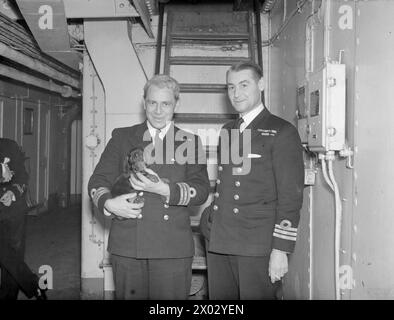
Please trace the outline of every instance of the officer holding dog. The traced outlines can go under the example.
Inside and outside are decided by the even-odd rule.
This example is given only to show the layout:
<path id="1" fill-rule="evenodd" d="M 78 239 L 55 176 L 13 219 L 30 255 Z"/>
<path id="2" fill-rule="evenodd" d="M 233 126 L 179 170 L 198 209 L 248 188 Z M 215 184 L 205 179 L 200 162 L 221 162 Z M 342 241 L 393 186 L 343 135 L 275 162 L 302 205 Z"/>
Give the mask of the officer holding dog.
<path id="1" fill-rule="evenodd" d="M 190 291 L 192 272 L 192 260 L 194 253 L 194 244 L 190 222 L 189 206 L 200 205 L 206 201 L 209 193 L 209 183 L 206 164 L 201 142 L 197 136 L 183 131 L 175 126 L 172 120 L 174 112 L 179 104 L 179 85 L 176 80 L 166 75 L 156 75 L 145 84 L 144 91 L 144 104 L 147 120 L 135 126 L 115 129 L 89 181 L 88 188 L 94 204 L 100 211 L 112 216 L 126 218 L 112 220 L 108 244 L 114 275 L 116 299 L 186 299 Z M 130 150 L 140 147 L 145 150 L 150 150 L 153 145 L 155 153 L 155 161 L 146 172 L 157 176 L 157 183 L 139 173 L 130 177 L 131 186 L 139 192 L 143 192 L 144 203 L 134 203 L 137 191 L 112 198 L 110 191 L 117 177 L 124 172 L 124 163 Z M 187 162 L 180 161 L 184 154 L 178 150 L 187 150 Z"/>

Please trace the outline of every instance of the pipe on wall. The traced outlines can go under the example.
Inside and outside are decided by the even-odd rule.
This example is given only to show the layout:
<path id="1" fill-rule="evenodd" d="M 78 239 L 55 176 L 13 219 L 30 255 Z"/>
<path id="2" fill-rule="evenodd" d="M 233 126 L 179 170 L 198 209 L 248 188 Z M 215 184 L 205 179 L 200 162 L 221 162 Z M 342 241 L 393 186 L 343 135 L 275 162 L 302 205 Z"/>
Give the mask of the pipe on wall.
<path id="1" fill-rule="evenodd" d="M 260 67 L 264 70 L 263 68 L 262 49 L 262 43 L 261 24 L 261 9 L 260 0 L 254 0 L 254 12 L 256 19 L 257 42 L 257 47 L 258 63 Z"/>
<path id="2" fill-rule="evenodd" d="M 74 78 L 68 75 L 62 73 L 43 63 L 15 50 L 4 44 L 0 42 L 0 56 L 2 56 L 35 71 L 39 72 L 53 79 L 61 82 L 71 87 L 79 89 L 81 86 L 79 79 Z"/>
<path id="3" fill-rule="evenodd" d="M 159 19 L 158 26 L 157 41 L 155 69 L 155 74 L 159 74 L 160 73 L 160 69 L 162 42 L 163 31 L 164 17 L 164 3 L 159 2 L 158 4 L 159 8 Z"/>
<path id="4" fill-rule="evenodd" d="M 262 47 L 263 46 L 264 47 L 272 45 L 278 38 L 280 35 L 286 28 L 293 18 L 295 16 L 300 13 L 303 7 L 308 1 L 306 0 L 300 0 L 297 4 L 297 8 L 293 10 L 290 14 L 288 18 L 286 18 L 280 26 L 277 31 L 270 39 L 263 41 Z"/>

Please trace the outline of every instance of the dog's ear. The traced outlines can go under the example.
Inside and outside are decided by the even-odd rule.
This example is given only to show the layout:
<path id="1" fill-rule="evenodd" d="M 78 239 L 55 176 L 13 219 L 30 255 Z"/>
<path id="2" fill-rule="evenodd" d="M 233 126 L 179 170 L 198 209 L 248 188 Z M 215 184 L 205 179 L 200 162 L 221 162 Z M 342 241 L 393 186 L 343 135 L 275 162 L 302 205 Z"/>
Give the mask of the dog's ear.
<path id="1" fill-rule="evenodd" d="M 124 158 L 123 165 L 123 172 L 127 174 L 130 174 L 131 170 L 132 170 L 131 165 L 131 157 L 129 152 Z"/>
<path id="2" fill-rule="evenodd" d="M 143 171 L 145 169 L 144 156 L 144 150 L 141 148 L 136 148 L 132 150 L 130 154 L 131 154 L 130 159 L 131 159 L 130 164 L 131 166 L 131 170 L 139 172 Z"/>

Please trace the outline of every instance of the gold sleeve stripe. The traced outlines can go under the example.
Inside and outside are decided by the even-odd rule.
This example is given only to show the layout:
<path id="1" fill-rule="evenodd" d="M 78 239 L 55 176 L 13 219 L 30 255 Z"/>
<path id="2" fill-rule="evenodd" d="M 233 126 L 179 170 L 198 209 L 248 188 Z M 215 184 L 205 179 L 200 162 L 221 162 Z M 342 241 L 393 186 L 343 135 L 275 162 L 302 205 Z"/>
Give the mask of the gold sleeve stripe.
<path id="1" fill-rule="evenodd" d="M 191 194 L 190 187 L 187 183 L 181 182 L 176 184 L 180 187 L 180 199 L 178 203 L 178 205 L 188 205 L 190 201 L 191 197 Z"/>
<path id="2" fill-rule="evenodd" d="M 276 228 L 275 227 L 274 232 L 279 233 L 285 235 L 292 236 L 296 237 L 297 236 L 297 232 L 295 232 L 287 231 Z"/>
<path id="3" fill-rule="evenodd" d="M 101 187 L 97 189 L 92 189 L 91 192 L 92 199 L 95 206 L 98 207 L 98 202 L 101 196 L 107 193 L 110 193 L 110 190 L 107 188 L 105 187 Z"/>
<path id="4" fill-rule="evenodd" d="M 184 188 L 182 184 L 183 183 L 177 183 L 178 187 L 179 185 L 180 193 L 180 198 L 178 204 L 178 205 L 182 205 L 182 204 L 184 200 Z"/>
<path id="5" fill-rule="evenodd" d="M 184 205 L 188 205 L 190 201 L 191 197 L 191 195 L 190 186 L 186 183 L 184 183 L 184 185 L 186 189 L 186 200 Z"/>
<path id="6" fill-rule="evenodd" d="M 183 201 L 182 205 L 185 205 L 187 201 L 188 195 L 188 191 L 186 186 L 185 183 L 182 183 L 183 191 L 184 192 Z"/>
<path id="7" fill-rule="evenodd" d="M 274 236 L 278 238 L 280 238 L 286 240 L 296 241 L 296 237 L 283 235 L 281 234 L 279 234 L 275 232 L 274 231 L 273 236 Z"/>

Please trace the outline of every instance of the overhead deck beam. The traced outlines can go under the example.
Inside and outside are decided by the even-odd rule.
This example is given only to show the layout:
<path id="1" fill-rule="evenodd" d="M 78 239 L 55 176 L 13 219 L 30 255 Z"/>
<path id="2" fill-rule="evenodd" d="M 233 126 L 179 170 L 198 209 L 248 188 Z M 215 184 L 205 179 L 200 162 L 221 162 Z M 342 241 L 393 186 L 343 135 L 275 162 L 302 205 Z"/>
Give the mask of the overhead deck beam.
<path id="1" fill-rule="evenodd" d="M 78 70 L 79 63 L 81 59 L 77 53 L 70 48 L 70 40 L 63 2 L 62 0 L 16 0 L 19 8 L 41 50 L 56 59 L 62 62 L 72 68 Z"/>
<path id="2" fill-rule="evenodd" d="M 150 22 L 150 17 L 155 9 L 153 3 L 148 0 L 73 0 L 64 0 L 65 13 L 67 18 L 90 18 L 95 19 L 136 17 L 140 17 L 149 37 L 153 38 L 153 34 Z"/>
<path id="3" fill-rule="evenodd" d="M 65 12 L 67 18 L 111 18 L 134 17 L 138 17 L 139 15 L 134 6 L 131 5 L 130 1 L 126 0 L 64 0 L 64 4 Z"/>
<path id="4" fill-rule="evenodd" d="M 81 84 L 79 79 L 75 77 L 72 77 L 57 70 L 45 64 L 38 60 L 28 56 L 0 42 L 0 57 L 4 57 L 32 70 L 40 73 L 52 79 L 63 83 L 74 88 L 79 89 L 81 88 Z"/>

